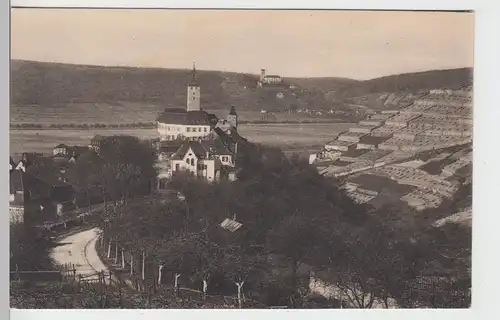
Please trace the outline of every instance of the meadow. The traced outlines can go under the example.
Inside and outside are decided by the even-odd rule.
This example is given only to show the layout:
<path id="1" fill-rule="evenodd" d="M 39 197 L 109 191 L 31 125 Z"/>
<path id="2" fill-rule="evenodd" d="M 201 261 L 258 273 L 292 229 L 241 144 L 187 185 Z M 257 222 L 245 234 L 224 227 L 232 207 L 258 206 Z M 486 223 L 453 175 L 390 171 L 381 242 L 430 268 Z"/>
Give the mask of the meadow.
<path id="1" fill-rule="evenodd" d="M 294 151 L 299 152 L 317 150 L 337 133 L 347 130 L 353 124 L 347 123 L 340 123 L 316 124 L 243 124 L 239 126 L 239 133 L 251 141 L 268 145 L 277 146 L 288 152 Z M 30 152 L 51 153 L 54 146 L 61 143 L 69 145 L 88 145 L 92 137 L 96 135 L 101 135 L 105 136 L 114 135 L 130 135 L 139 137 L 143 139 L 157 138 L 157 133 L 156 129 L 135 129 L 113 128 L 111 129 L 92 129 L 88 130 L 78 129 L 61 129 L 63 130 L 39 129 L 20 130 L 14 129 L 10 129 L 10 154 L 16 156 L 23 152 Z"/>
<path id="2" fill-rule="evenodd" d="M 10 121 L 13 125 L 26 123 L 33 124 L 39 124 L 45 127 L 48 127 L 53 124 L 75 125 L 88 124 L 115 124 L 146 123 L 155 121 L 164 108 L 156 104 L 148 104 L 129 102 L 115 102 L 113 103 L 75 103 L 56 105 L 43 106 L 33 105 L 20 105 L 12 106 L 10 110 Z M 328 116 L 311 116 L 303 114 L 280 112 L 275 112 L 276 122 L 321 122 L 328 123 L 345 121 L 345 117 L 341 119 Z M 262 120 L 262 115 L 260 111 L 239 109 L 236 105 L 236 109 L 240 121 L 250 122 Z M 213 113 L 220 118 L 226 118 L 229 108 L 207 109 L 207 112 Z"/>

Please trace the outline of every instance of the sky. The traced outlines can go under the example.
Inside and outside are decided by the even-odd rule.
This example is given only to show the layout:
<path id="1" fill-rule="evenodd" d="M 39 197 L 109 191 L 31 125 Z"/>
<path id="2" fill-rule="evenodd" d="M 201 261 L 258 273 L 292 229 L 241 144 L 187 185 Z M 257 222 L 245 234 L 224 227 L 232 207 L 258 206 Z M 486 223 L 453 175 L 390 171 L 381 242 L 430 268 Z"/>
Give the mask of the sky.
<path id="1" fill-rule="evenodd" d="M 278 74 L 285 77 L 342 77 L 363 80 L 394 74 L 440 69 L 473 67 L 474 35 L 474 16 L 470 13 L 436 12 L 332 11 L 265 10 L 253 11 L 191 10 L 44 9 L 14 8 L 11 15 L 11 59 L 111 66 L 154 67 L 165 68 L 190 68 L 195 61 L 198 69 L 240 72 L 258 74 L 261 68 L 265 68 L 269 74 Z"/>

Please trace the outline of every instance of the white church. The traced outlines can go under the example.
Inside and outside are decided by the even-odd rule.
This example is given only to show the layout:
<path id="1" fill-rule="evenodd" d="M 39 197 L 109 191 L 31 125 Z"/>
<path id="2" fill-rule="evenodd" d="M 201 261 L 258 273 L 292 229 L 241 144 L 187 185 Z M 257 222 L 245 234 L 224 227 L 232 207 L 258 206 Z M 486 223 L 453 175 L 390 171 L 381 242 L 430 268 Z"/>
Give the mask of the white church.
<path id="1" fill-rule="evenodd" d="M 222 178 L 235 179 L 235 165 L 238 142 L 244 140 L 237 132 L 238 122 L 238 117 L 234 107 L 231 107 L 226 119 L 219 119 L 214 115 L 201 109 L 201 89 L 196 80 L 196 69 L 193 64 L 192 78 L 187 87 L 187 99 L 185 108 L 168 108 L 160 114 L 157 120 L 158 130 L 160 140 L 159 145 L 159 156 L 158 161 L 160 188 L 165 184 L 168 179 L 177 172 L 186 171 L 197 177 L 211 181 L 217 181 Z"/>

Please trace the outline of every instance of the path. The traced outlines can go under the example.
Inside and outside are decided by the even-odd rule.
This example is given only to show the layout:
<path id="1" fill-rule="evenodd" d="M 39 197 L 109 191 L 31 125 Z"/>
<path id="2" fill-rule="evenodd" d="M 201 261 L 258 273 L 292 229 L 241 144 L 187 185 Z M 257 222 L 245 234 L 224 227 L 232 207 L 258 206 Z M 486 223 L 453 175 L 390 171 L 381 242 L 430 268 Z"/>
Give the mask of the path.
<path id="1" fill-rule="evenodd" d="M 99 228 L 94 228 L 89 230 L 85 230 L 65 237 L 57 241 L 58 246 L 53 249 L 51 253 L 51 256 L 57 264 L 75 264 L 76 273 L 85 276 L 91 276 L 87 279 L 98 280 L 96 272 L 103 271 L 107 271 L 108 269 L 98 256 L 96 249 L 96 244 L 99 234 Z"/>

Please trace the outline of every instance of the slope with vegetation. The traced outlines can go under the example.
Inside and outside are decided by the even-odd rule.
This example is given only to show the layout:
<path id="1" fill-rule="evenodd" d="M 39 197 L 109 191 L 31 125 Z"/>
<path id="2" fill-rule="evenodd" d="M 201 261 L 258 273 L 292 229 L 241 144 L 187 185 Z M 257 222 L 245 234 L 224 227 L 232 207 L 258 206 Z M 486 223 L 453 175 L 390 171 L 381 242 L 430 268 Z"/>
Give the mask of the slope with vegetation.
<path id="1" fill-rule="evenodd" d="M 467 263 L 458 265 L 448 259 L 444 268 L 440 256 L 444 247 L 454 254 L 467 257 L 466 251 L 457 251 L 456 243 L 467 244 L 467 236 L 455 231 L 449 236 L 446 232 L 435 236 L 436 231 L 418 220 L 408 223 L 397 208 L 383 208 L 375 211 L 369 207 L 353 203 L 343 192 L 319 175 L 311 166 L 295 157 L 288 159 L 279 150 L 246 143 L 241 148 L 246 156 L 237 160 L 242 168 L 235 183 L 223 182 L 214 185 L 182 175 L 175 176 L 169 187 L 185 195 L 185 201 L 175 200 L 163 202 L 157 198 L 149 197 L 131 206 L 118 210 L 104 227 L 106 240 L 117 244 L 127 252 L 127 260 L 135 263 L 134 270 L 142 270 L 140 264 L 143 258 L 146 269 L 145 281 L 157 281 L 161 270 L 161 279 L 170 283 L 176 278 L 185 285 L 199 287 L 203 280 L 207 281 L 209 292 L 220 294 L 235 293 L 237 283 L 249 295 L 267 305 L 284 303 L 292 307 L 301 307 L 306 301 L 308 270 L 317 272 L 327 281 L 357 297 L 348 306 L 365 308 L 373 306 L 374 298 L 368 300 L 364 297 L 377 297 L 386 301 L 392 296 L 400 306 L 414 307 L 421 305 L 427 306 L 468 305 L 468 300 L 458 300 L 450 293 L 457 280 L 469 277 Z M 431 289 L 409 290 L 415 283 L 438 275 L 440 280 Z M 220 227 L 220 223 L 229 217 L 242 224 L 241 228 L 233 232 Z M 429 241 L 433 241 L 436 247 L 428 248 Z"/>
<path id="2" fill-rule="evenodd" d="M 190 77 L 191 70 L 113 67 L 74 65 L 13 60 L 11 64 L 11 113 L 16 113 L 15 106 L 34 105 L 43 108 L 59 106 L 61 112 L 73 105 L 98 103 L 103 104 L 138 103 L 149 104 L 159 112 L 164 108 L 185 105 L 185 90 Z M 290 79 L 291 83 L 299 82 L 302 86 L 292 90 L 283 89 L 284 99 L 278 99 L 275 94 L 280 91 L 258 89 L 256 83 L 258 79 L 257 75 L 214 71 L 197 71 L 197 81 L 202 88 L 202 106 L 207 109 L 226 109 L 231 105 L 236 105 L 239 109 L 260 111 L 260 109 L 279 110 L 286 110 L 293 104 L 302 107 L 327 108 L 322 88 L 316 85 L 317 79 Z M 329 78 L 319 82 L 327 83 L 328 91 L 354 82 L 354 80 Z"/>
<path id="3" fill-rule="evenodd" d="M 176 107 L 185 105 L 185 95 L 186 85 L 190 78 L 190 70 L 91 66 L 11 60 L 11 122 L 16 123 L 62 122 L 80 124 L 111 123 L 152 122 L 165 107 Z M 258 88 L 256 84 L 258 76 L 249 74 L 214 71 L 198 71 L 198 81 L 202 88 L 202 106 L 208 110 L 226 109 L 234 104 L 240 110 L 257 113 L 262 109 L 275 112 L 294 111 L 300 109 L 325 110 L 338 110 L 349 113 L 343 116 L 348 118 L 358 111 L 363 112 L 367 108 L 378 110 L 400 108 L 412 101 L 413 96 L 436 88 L 456 88 L 470 82 L 472 75 L 471 69 L 442 70 L 403 74 L 362 81 L 334 77 L 322 78 L 285 78 L 285 84 L 282 88 L 268 89 Z M 248 119 L 243 116 L 242 120 L 253 120 L 254 115 Z M 57 118 L 51 118 L 51 114 L 56 114 Z M 294 84 L 294 88 L 287 87 Z"/>

